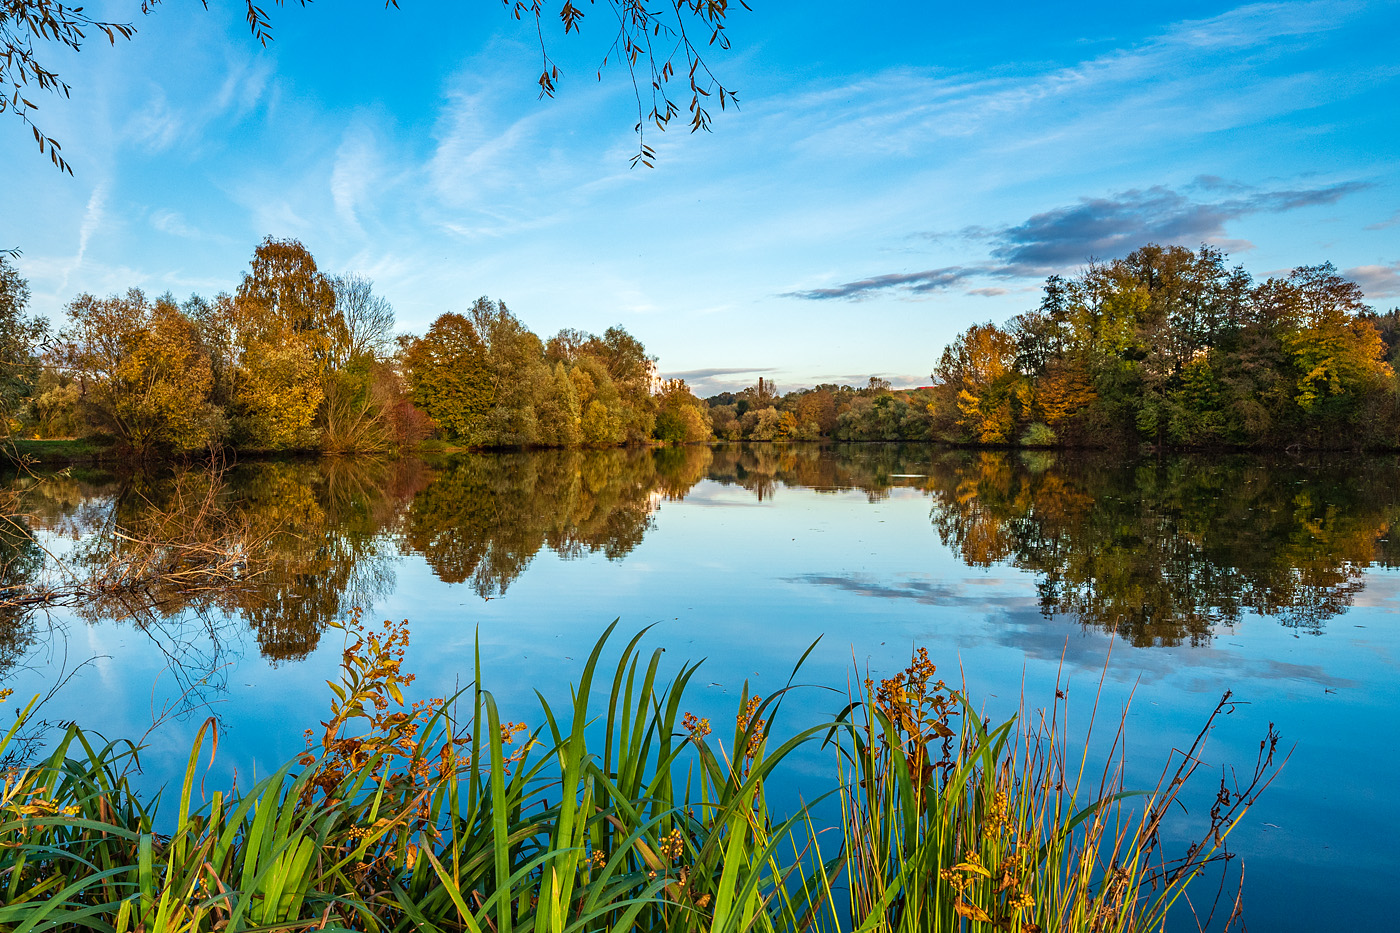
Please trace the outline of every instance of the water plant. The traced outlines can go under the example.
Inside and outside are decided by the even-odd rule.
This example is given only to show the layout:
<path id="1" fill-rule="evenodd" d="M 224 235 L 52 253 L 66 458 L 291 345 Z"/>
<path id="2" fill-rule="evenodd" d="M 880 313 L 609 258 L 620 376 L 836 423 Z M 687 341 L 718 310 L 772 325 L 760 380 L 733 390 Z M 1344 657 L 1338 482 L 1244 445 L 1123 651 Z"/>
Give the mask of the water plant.
<path id="1" fill-rule="evenodd" d="M 0 799 L 0 926 L 6 930 L 71 929 L 154 933 L 235 930 L 467 931 L 485 933 L 636 930 L 729 933 L 852 927 L 864 930 L 1154 930 L 1190 878 L 1217 855 L 1225 836 L 1268 780 L 1273 743 L 1245 793 L 1220 796 L 1208 840 L 1177 862 L 1156 861 L 1160 821 L 1195 764 L 1181 764 L 1170 783 L 1135 806 L 1111 781 L 1085 799 L 1055 719 L 1026 730 L 1017 718 L 993 729 L 939 681 L 925 654 L 902 675 L 867 689 L 836 719 L 785 734 L 774 730 L 790 685 L 763 698 L 743 691 L 727 737 L 686 708 L 686 691 L 698 667 L 689 663 L 664 683 L 661 650 L 642 652 L 643 632 L 627 641 L 610 673 L 602 661 L 616 623 L 595 644 L 567 705 L 540 698 L 538 727 L 505 720 L 480 676 L 458 696 L 409 703 L 404 694 L 413 677 L 402 669 L 409 633 L 406 622 L 373 630 L 352 617 L 327 719 L 308 734 L 305 752 L 245 789 L 197 794 L 202 763 L 217 754 L 218 732 L 212 721 L 199 732 L 177 795 L 142 799 L 131 783 L 141 750 L 130 742 L 100 743 L 76 726 L 66 727 L 43 759 L 7 770 Z M 770 803 L 767 784 L 792 752 L 823 736 L 835 747 L 831 801 L 840 803 L 845 841 L 823 849 L 812 805 L 779 816 Z M 0 744 L 2 757 L 33 708 L 29 705 Z"/>
<path id="2" fill-rule="evenodd" d="M 852 728 L 832 732 L 842 754 L 843 866 L 847 873 L 847 919 L 860 931 L 1024 931 L 1032 933 L 1163 930 L 1193 880 L 1214 863 L 1229 860 L 1226 838 L 1276 774 L 1278 735 L 1270 724 L 1249 778 L 1233 783 L 1224 776 L 1199 836 L 1181 855 L 1169 856 L 1162 846 L 1162 826 L 1201 762 L 1204 743 L 1218 717 L 1232 707 L 1230 693 L 1222 697 L 1189 749 L 1173 751 L 1156 786 L 1147 792 L 1124 789 L 1123 718 L 1097 771 L 1090 762 L 1088 735 L 1071 740 L 1064 723 L 1067 694 L 1058 688 L 1051 708 L 1018 715 L 994 726 L 938 677 L 925 649 L 919 649 L 906 670 L 877 684 L 867 678 L 862 699 L 842 715 Z M 1200 929 L 1214 928 L 1218 896 L 1203 919 L 1191 908 Z M 1239 898 L 1234 899 L 1220 925 L 1227 927 L 1238 918 Z"/>

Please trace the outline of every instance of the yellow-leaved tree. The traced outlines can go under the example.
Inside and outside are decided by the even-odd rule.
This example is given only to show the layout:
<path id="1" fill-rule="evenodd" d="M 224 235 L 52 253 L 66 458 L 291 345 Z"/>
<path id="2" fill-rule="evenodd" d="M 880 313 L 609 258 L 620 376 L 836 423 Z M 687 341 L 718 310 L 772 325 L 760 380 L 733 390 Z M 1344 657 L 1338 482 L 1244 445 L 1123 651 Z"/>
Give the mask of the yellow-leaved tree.
<path id="1" fill-rule="evenodd" d="M 1029 411 L 1031 394 L 1028 380 L 1015 368 L 1017 345 L 1012 335 L 992 323 L 972 325 L 945 350 L 933 375 L 940 402 L 934 404 L 935 412 L 957 412 L 955 419 L 964 439 L 982 443 L 1007 443 L 1015 440 L 1017 428 Z"/>
<path id="2" fill-rule="evenodd" d="M 133 288 L 124 296 L 99 299 L 84 293 L 67 306 L 69 325 L 62 333 L 54 355 L 57 363 L 69 371 L 79 388 L 82 412 L 93 425 L 110 432 L 140 455 L 161 450 L 191 451 L 220 441 L 226 427 L 221 414 L 209 399 L 212 382 L 211 363 L 193 324 L 168 295 L 150 303 L 141 291 Z"/>
<path id="3" fill-rule="evenodd" d="M 258 448 L 294 448 L 314 446 L 318 437 L 316 418 L 323 399 L 335 347 L 345 342 L 343 318 L 337 312 L 335 291 L 330 279 L 319 271 L 312 255 L 299 241 L 267 238 L 258 246 L 234 298 L 224 300 L 233 358 L 230 390 L 235 444 Z"/>

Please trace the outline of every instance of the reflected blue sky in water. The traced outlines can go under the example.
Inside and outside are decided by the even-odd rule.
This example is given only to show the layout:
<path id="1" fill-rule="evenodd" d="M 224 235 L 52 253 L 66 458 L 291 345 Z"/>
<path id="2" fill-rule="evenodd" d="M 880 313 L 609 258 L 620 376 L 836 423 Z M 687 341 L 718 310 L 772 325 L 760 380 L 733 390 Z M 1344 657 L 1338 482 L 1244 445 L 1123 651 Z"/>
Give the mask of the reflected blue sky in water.
<path id="1" fill-rule="evenodd" d="M 469 682 L 474 649 L 479 643 L 486 679 L 508 718 L 535 719 L 536 688 L 551 699 L 565 698 L 599 632 L 616 617 L 624 634 L 653 625 L 646 644 L 665 648 L 672 672 L 685 660 L 707 658 L 693 691 L 694 712 L 725 723 L 746 680 L 764 696 L 782 686 L 805 647 L 821 636 L 798 682 L 838 687 L 796 692 L 784 713 L 793 727 L 837 711 L 852 677 L 886 676 L 904 665 L 913 646 L 925 646 L 948 680 L 960 681 L 993 718 L 1050 702 L 1057 683 L 1069 686 L 1073 730 L 1086 728 L 1096 698 L 1101 712 L 1095 747 L 1103 752 L 1125 704 L 1128 785 L 1151 786 L 1171 748 L 1186 748 L 1222 692 L 1231 689 L 1240 703 L 1212 735 L 1195 789 L 1194 812 L 1204 815 L 1224 761 L 1248 769 L 1269 721 L 1297 748 L 1280 777 L 1232 840 L 1246 860 L 1248 920 L 1257 929 L 1314 929 L 1379 918 L 1379 895 L 1400 865 L 1390 838 L 1400 822 L 1400 805 L 1387 788 L 1397 757 L 1387 740 L 1400 695 L 1399 573 L 1367 569 L 1351 607 L 1327 619 L 1319 634 L 1245 611 L 1233 624 L 1218 624 L 1205 644 L 1137 647 L 1065 615 L 1044 614 L 1036 574 L 1001 563 L 970 568 L 931 526 L 931 498 L 921 489 L 823 491 L 775 483 L 760 500 L 748 489 L 705 478 L 679 499 L 657 500 L 651 528 L 625 557 L 610 560 L 599 551 L 567 559 L 542 548 L 502 595 L 485 600 L 468 586 L 443 584 L 423 557 L 398 545 L 393 589 L 366 611 L 370 617 L 410 619 L 414 638 L 405 666 L 418 673 L 417 696 L 451 693 Z M 182 770 L 192 736 L 209 711 L 222 720 L 217 776 L 265 774 L 302 747 L 302 732 L 324 717 L 341 644 L 333 631 L 302 661 L 269 662 L 248 632 L 230 626 L 222 689 L 208 692 L 211 702 L 147 735 L 144 759 L 150 776 Z M 180 689 L 155 641 L 128 624 L 57 620 L 67 637 L 49 640 L 11 684 L 23 695 L 51 677 L 65 651 L 69 667 L 91 657 L 45 711 L 52 720 L 73 718 L 112 737 L 143 735 L 157 710 L 177 702 Z M 790 793 L 811 795 L 830 774 L 826 753 L 814 747 L 796 758 Z"/>

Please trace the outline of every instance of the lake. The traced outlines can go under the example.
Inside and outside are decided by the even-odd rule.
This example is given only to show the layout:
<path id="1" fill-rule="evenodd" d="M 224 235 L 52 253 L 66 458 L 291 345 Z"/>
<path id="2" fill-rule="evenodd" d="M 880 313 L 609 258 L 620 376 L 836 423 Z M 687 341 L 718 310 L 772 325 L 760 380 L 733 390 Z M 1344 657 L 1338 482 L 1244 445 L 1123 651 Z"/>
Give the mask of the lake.
<path id="1" fill-rule="evenodd" d="M 962 451 L 899 445 L 742 447 L 477 454 L 436 460 L 254 462 L 126 475 L 85 469 L 16 479 L 9 486 L 30 534 L 0 533 L 0 585 L 82 589 L 77 597 L 29 614 L 0 610 L 0 679 L 22 697 L 53 690 L 42 711 L 49 722 L 73 719 L 110 737 L 145 737 L 145 786 L 153 790 L 183 770 L 193 734 L 211 714 L 221 724 L 219 758 L 209 780 L 267 773 L 303 747 L 303 732 L 325 718 L 343 637 L 327 625 L 360 607 L 368 618 L 409 619 L 413 638 L 406 662 L 419 696 L 446 694 L 471 682 L 474 651 L 506 717 L 535 721 L 535 692 L 564 697 L 597 637 L 614 618 L 625 637 L 640 630 L 675 663 L 707 657 L 692 698 L 698 715 L 729 717 L 745 680 L 762 695 L 784 686 L 801 654 L 820 637 L 796 681 L 836 688 L 800 690 L 784 712 L 793 727 L 838 711 L 852 682 L 902 669 L 918 645 L 992 717 L 1050 704 L 1058 686 L 1070 693 L 1071 731 L 1082 735 L 1098 701 L 1092 753 L 1105 754 L 1124 708 L 1128 786 L 1152 787 L 1172 748 L 1186 749 L 1226 689 L 1237 703 L 1210 736 L 1189 802 L 1194 819 L 1208 807 L 1227 765 L 1247 776 L 1269 722 L 1277 725 L 1292 758 L 1229 842 L 1244 864 L 1246 921 L 1256 930 L 1315 930 L 1388 925 L 1381 901 L 1400 865 L 1392 838 L 1400 827 L 1400 802 L 1391 791 L 1400 657 L 1400 461 L 1393 457 L 1195 455 L 1133 460 L 1103 454 Z M 205 591 L 181 586 L 180 555 L 237 540 L 222 568 L 235 585 Z M 832 773 L 829 754 L 813 746 L 793 761 L 789 796 L 813 797 Z M 156 570 L 137 598 L 101 583 L 139 568 Z M 141 537 L 179 544 L 154 555 L 139 551 Z"/>

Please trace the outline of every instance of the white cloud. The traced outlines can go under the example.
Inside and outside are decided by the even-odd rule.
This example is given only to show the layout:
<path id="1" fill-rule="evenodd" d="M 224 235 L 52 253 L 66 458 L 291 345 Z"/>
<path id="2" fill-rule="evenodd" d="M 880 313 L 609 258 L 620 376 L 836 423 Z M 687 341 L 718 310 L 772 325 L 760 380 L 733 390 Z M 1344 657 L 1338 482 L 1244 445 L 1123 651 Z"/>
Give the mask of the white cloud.
<path id="1" fill-rule="evenodd" d="M 336 154 L 330 180 L 330 188 L 336 213 L 343 223 L 360 235 L 365 235 L 359 216 L 359 206 L 380 189 L 380 162 L 376 150 L 373 130 L 363 120 L 355 120 L 347 127 Z"/>
<path id="2" fill-rule="evenodd" d="M 1358 283 L 1368 298 L 1380 298 L 1400 296 L 1400 261 L 1383 265 L 1363 265 L 1345 270 L 1345 275 Z"/>
<path id="3" fill-rule="evenodd" d="M 61 280 L 56 291 L 61 293 L 67 289 L 70 277 L 83 266 L 89 244 L 104 222 L 104 211 L 109 183 L 105 179 L 95 185 L 88 199 L 81 224 L 76 252 L 63 270 Z"/>
<path id="4" fill-rule="evenodd" d="M 150 153 L 159 153 L 171 148 L 186 130 L 185 121 L 171 106 L 163 89 L 155 87 L 147 101 L 136 109 L 125 123 L 125 136 Z"/>
<path id="5" fill-rule="evenodd" d="M 151 226 L 157 230 L 178 237 L 188 239 L 197 239 L 201 236 L 200 232 L 187 224 L 182 214 L 178 211 L 167 209 L 159 209 L 152 213 L 150 219 Z"/>
<path id="6" fill-rule="evenodd" d="M 1181 22 L 1142 42 L 1073 64 L 1046 70 L 1003 68 L 979 74 L 949 76 L 936 71 L 895 68 L 771 105 L 771 118 L 793 124 L 790 132 L 772 137 L 801 139 L 801 146 L 830 154 L 908 156 L 933 149 L 960 152 L 1036 148 L 1059 143 L 1073 147 L 1079 159 L 1085 158 L 1084 137 L 1115 138 L 1118 144 L 1160 142 L 1159 129 L 1170 128 L 1172 137 L 1203 134 L 1255 122 L 1330 100 L 1333 92 L 1307 73 L 1271 78 L 1259 74 L 1258 56 L 1280 56 L 1301 50 L 1344 22 L 1358 4 L 1321 0 L 1312 3 L 1248 5 L 1208 19 Z"/>

